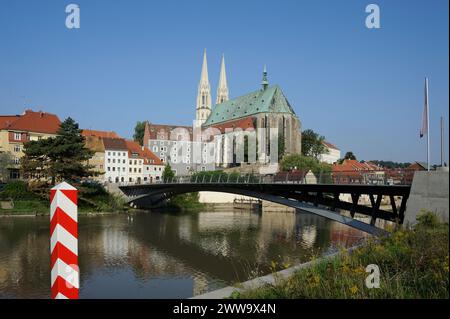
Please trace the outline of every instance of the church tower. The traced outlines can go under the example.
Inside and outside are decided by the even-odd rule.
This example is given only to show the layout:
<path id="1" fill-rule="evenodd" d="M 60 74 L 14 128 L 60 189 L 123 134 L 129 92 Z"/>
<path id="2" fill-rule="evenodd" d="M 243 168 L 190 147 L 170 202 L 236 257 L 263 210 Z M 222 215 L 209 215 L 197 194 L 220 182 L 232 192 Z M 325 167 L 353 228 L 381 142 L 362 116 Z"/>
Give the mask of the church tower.
<path id="1" fill-rule="evenodd" d="M 211 92 L 210 85 L 208 77 L 207 60 L 206 53 L 206 48 L 204 51 L 202 69 L 201 74 L 201 78 L 198 87 L 198 92 L 196 108 L 196 123 L 199 125 L 203 124 L 209 116 L 211 112 Z"/>
<path id="2" fill-rule="evenodd" d="M 227 85 L 227 81 L 225 68 L 225 64 L 224 55 L 222 55 L 220 73 L 219 82 L 217 90 L 216 104 L 219 104 L 224 102 L 228 100 L 229 98 L 229 94 Z"/>

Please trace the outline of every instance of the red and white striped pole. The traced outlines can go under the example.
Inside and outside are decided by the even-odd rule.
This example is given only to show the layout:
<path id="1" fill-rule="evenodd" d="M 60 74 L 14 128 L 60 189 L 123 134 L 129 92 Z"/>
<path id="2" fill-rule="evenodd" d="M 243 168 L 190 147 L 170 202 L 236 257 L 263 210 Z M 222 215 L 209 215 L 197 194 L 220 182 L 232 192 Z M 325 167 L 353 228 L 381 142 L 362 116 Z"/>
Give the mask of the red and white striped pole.
<path id="1" fill-rule="evenodd" d="M 51 260 L 51 299 L 78 299 L 79 293 L 78 243 L 77 218 L 77 189 L 65 182 L 63 182 L 52 188 L 50 194 L 50 232 L 51 238 L 50 242 Z"/>

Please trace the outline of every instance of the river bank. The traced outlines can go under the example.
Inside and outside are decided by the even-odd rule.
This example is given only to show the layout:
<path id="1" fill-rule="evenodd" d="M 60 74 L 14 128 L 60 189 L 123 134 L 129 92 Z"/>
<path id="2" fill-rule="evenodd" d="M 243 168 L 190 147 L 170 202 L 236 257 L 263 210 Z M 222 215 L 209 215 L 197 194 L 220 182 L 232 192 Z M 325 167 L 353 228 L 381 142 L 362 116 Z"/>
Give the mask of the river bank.
<path id="1" fill-rule="evenodd" d="M 406 299 L 415 298 L 449 298 L 449 232 L 448 223 L 440 223 L 433 214 L 429 213 L 420 216 L 418 225 L 413 229 L 395 231 L 391 236 L 383 238 L 379 241 L 369 240 L 366 244 L 351 251 L 342 251 L 337 255 L 308 263 L 290 271 L 262 279 L 257 286 L 252 282 L 247 283 L 239 288 L 223 290 L 222 294 L 228 292 L 229 298 L 242 299 L 264 299 L 333 298 L 344 299 L 348 298 L 359 299 L 384 298 Z M 366 270 L 369 264 L 379 269 L 379 286 L 368 287 L 366 281 L 370 271 Z"/>

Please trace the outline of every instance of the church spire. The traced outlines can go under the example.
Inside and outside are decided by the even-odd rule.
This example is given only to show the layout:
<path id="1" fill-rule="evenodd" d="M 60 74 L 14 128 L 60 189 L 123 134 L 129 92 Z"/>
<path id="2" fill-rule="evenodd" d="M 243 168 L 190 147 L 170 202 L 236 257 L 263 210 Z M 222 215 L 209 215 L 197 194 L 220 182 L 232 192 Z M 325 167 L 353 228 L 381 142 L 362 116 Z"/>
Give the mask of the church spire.
<path id="1" fill-rule="evenodd" d="M 211 112 L 211 94 L 210 85 L 208 77 L 207 59 L 206 54 L 206 48 L 204 51 L 202 68 L 200 81 L 198 87 L 198 91 L 196 109 L 196 119 L 198 124 L 203 124 L 209 116 Z"/>
<path id="2" fill-rule="evenodd" d="M 224 55 L 222 55 L 220 72 L 218 88 L 217 89 L 216 105 L 224 102 L 228 100 L 229 98 L 229 93 L 227 85 L 227 81 L 225 68 L 225 64 Z"/>
<path id="3" fill-rule="evenodd" d="M 263 90 L 266 90 L 269 84 L 267 78 L 267 72 L 266 65 L 264 65 L 263 76 L 262 84 Z"/>

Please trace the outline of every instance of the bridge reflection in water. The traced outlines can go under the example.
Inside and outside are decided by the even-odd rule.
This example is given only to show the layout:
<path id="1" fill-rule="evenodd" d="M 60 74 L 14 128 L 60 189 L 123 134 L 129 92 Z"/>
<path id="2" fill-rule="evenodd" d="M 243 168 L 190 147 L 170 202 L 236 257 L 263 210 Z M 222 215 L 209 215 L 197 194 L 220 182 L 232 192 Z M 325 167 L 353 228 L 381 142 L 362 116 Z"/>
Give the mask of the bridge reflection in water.
<path id="1" fill-rule="evenodd" d="M 185 298 L 257 276 L 269 273 L 272 261 L 285 265 L 308 261 L 311 257 L 328 253 L 338 246 L 348 247 L 367 235 L 359 231 L 311 214 L 277 213 L 204 213 L 184 215 L 172 215 L 157 213 L 144 213 L 131 216 L 125 215 L 80 217 L 79 236 L 79 248 L 81 276 L 80 298 Z M 24 297 L 49 298 L 49 262 L 48 218 L 31 218 L 9 219 L 0 219 L 0 297 Z"/>

